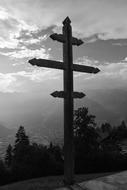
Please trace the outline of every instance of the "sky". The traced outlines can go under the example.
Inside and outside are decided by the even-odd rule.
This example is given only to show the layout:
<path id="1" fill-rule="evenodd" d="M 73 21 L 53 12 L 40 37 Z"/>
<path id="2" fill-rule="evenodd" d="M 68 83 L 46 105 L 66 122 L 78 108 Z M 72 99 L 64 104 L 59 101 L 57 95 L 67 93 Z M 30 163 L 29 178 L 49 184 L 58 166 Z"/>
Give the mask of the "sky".
<path id="1" fill-rule="evenodd" d="M 56 105 L 57 101 L 50 97 L 50 93 L 56 90 L 62 90 L 63 84 L 62 71 L 40 68 L 31 66 L 27 61 L 33 58 L 41 58 L 62 61 L 62 44 L 49 38 L 50 34 L 55 32 L 60 33 L 62 32 L 62 22 L 68 15 L 71 21 L 73 36 L 83 40 L 84 44 L 79 47 L 73 47 L 73 63 L 95 66 L 97 67 L 102 71 L 96 75 L 90 74 L 78 73 L 74 73 L 74 86 L 75 90 L 83 90 L 87 95 L 87 91 L 95 89 L 110 90 L 114 89 L 127 90 L 127 6 L 127 0 L 51 0 L 0 0 L 0 105 L 1 109 L 0 116 L 0 122 L 5 124 L 7 126 L 16 126 L 23 123 L 27 117 L 37 117 L 38 121 L 38 115 L 43 118 L 48 113 L 50 113 L 50 106 Z"/>

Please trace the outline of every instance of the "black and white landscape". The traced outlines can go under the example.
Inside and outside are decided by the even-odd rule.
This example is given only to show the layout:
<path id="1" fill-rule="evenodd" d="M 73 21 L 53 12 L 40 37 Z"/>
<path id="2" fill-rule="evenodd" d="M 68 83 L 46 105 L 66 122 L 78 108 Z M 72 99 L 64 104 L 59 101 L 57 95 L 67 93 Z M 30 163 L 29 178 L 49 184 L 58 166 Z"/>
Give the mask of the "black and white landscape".
<path id="1" fill-rule="evenodd" d="M 45 0 L 24 0 L 20 1 L 14 0 L 0 0 L 0 180 L 0 185 L 31 178 L 53 175 L 62 175 L 64 172 L 64 182 L 69 185 L 74 182 L 73 177 L 74 172 L 78 174 L 113 172 L 119 171 L 127 169 L 127 81 L 127 4 L 126 0 L 113 0 L 109 1 L 105 0 L 100 1 L 98 0 L 60 0 Z M 67 178 L 71 174 L 71 179 Z M 73 107 L 73 98 L 74 100 L 74 110 Z"/>

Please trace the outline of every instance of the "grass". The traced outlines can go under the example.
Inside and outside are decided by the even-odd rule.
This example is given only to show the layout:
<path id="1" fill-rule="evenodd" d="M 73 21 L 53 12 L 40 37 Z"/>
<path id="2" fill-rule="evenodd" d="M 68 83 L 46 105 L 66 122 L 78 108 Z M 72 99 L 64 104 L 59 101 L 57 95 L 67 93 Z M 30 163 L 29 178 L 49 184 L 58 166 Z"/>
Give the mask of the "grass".
<path id="1" fill-rule="evenodd" d="M 57 188 L 62 187 L 64 186 L 63 181 L 63 176 L 47 176 L 49 177 L 45 177 L 34 179 L 32 179 L 11 184 L 10 184 L 3 186 L 0 187 L 0 190 L 52 190 Z M 77 183 L 80 182 L 89 180 L 108 175 L 110 175 L 113 173 L 98 173 L 96 174 L 89 174 L 77 175 L 76 174 L 75 179 Z"/>

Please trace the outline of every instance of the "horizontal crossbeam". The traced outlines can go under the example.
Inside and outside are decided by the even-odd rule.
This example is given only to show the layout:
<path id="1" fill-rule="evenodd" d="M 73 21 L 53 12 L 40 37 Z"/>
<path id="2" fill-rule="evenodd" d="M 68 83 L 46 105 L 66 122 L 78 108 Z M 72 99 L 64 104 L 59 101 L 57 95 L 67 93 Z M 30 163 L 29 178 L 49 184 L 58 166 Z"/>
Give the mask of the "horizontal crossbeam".
<path id="1" fill-rule="evenodd" d="M 73 71 L 79 72 L 92 73 L 96 74 L 97 73 L 100 71 L 99 69 L 94 67 L 88 66 L 83 65 L 73 64 Z"/>
<path id="2" fill-rule="evenodd" d="M 50 38 L 53 40 L 60 42 L 65 43 L 65 37 L 61 34 L 54 33 L 50 35 Z"/>
<path id="3" fill-rule="evenodd" d="M 59 42 L 65 43 L 66 39 L 65 41 L 65 38 L 63 34 L 59 34 L 55 33 L 53 34 L 52 35 L 51 33 L 50 38 Z M 75 45 L 79 46 L 83 44 L 84 42 L 80 39 L 78 39 L 74 37 L 73 36 L 71 41 L 72 45 Z"/>
<path id="4" fill-rule="evenodd" d="M 55 92 L 51 93 L 52 96 L 56 98 L 66 98 L 66 95 L 64 91 L 53 91 Z M 77 98 L 81 99 L 82 98 L 86 95 L 82 92 L 73 92 L 73 93 L 72 97 L 76 99 Z"/>
<path id="5" fill-rule="evenodd" d="M 65 70 L 65 64 L 62 62 L 50 60 L 42 59 L 34 59 L 36 58 L 29 60 L 29 62 L 31 65 L 35 65 L 41 67 L 45 67 L 49 68 L 58 69 Z M 73 71 L 80 72 L 90 73 L 94 73 L 95 74 L 99 72 L 100 70 L 97 68 L 92 67 L 83 65 L 73 64 L 72 69 L 73 67 Z"/>
<path id="6" fill-rule="evenodd" d="M 52 96 L 56 98 L 65 98 L 65 94 L 64 91 L 53 91 L 55 92 L 51 93 L 51 97 Z"/>
<path id="7" fill-rule="evenodd" d="M 60 69 L 64 70 L 65 69 L 64 66 L 63 62 L 48 60 L 42 59 L 38 59 L 34 58 L 34 59 L 29 60 L 29 63 L 34 66 L 35 65 L 40 67 L 44 67 L 56 69 Z"/>

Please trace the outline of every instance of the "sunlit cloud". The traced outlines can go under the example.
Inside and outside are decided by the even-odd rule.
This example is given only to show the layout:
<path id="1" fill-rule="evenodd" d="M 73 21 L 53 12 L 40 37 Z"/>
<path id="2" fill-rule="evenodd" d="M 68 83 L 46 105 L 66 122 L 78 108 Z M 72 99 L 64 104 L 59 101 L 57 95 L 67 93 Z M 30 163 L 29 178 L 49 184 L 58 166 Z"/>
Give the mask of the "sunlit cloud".
<path id="1" fill-rule="evenodd" d="M 52 1 L 48 0 L 47 1 L 41 0 L 36 0 L 36 2 L 33 0 L 29 1 L 23 0 L 19 4 L 19 1 L 15 0 L 5 0 L 4 2 L 0 2 L 1 6 L 5 7 L 9 14 L 18 19 L 18 20 L 22 20 L 29 25 L 36 25 L 41 28 L 47 28 L 53 24 L 59 26 L 61 25 L 61 21 L 68 15 L 72 20 L 74 32 L 75 33 L 83 38 L 89 38 L 90 36 L 94 36 L 91 40 L 95 40 L 98 38 L 103 40 L 110 39 L 116 39 L 120 38 L 123 39 L 127 37 L 127 27 L 126 23 L 127 11 L 126 13 L 127 6 L 127 2 L 123 0 L 124 1 L 118 0 L 119 1 L 113 0 L 109 1 L 105 0 L 101 1 L 97 0 L 82 0 L 74 1 L 70 0 L 66 1 L 60 1 L 56 0 Z M 6 14 L 4 12 L 5 16 L 6 18 Z M 97 38 L 94 37 L 97 35 Z"/>
<path id="2" fill-rule="evenodd" d="M 79 58 L 74 62 L 77 64 L 85 65 L 90 66 L 95 66 L 99 65 L 99 61 L 98 60 L 90 59 L 89 60 L 88 56 L 84 56 Z"/>
<path id="3" fill-rule="evenodd" d="M 46 35 L 36 38 L 32 38 L 32 37 L 28 39 L 21 39 L 20 38 L 19 43 L 22 43 L 24 45 L 37 44 L 43 41 L 47 40 L 48 36 L 49 35 L 44 34 Z"/>
<path id="4" fill-rule="evenodd" d="M 6 9 L 2 7 L 0 7 L 0 19 L 3 20 L 8 19 L 9 15 Z"/>
<path id="5" fill-rule="evenodd" d="M 116 62 L 112 63 L 106 62 L 102 63 L 97 60 L 91 59 L 88 57 L 82 57 L 77 60 L 76 61 L 77 64 L 90 65 L 88 66 L 98 67 L 100 70 L 100 72 L 96 74 L 82 73 L 75 73 L 75 79 L 76 81 L 80 81 L 80 86 L 82 89 L 84 85 L 87 90 L 87 88 L 94 89 L 112 89 L 117 88 L 127 88 L 127 60 L 126 58 L 120 62 Z"/>
<path id="6" fill-rule="evenodd" d="M 25 48 L 20 50 L 8 52 L 4 53 L 6 52 L 0 52 L 1 55 L 9 56 L 10 58 L 15 59 L 30 58 L 38 58 L 49 59 L 50 55 L 49 54 L 50 49 L 49 48 L 46 52 L 45 48 L 42 48 L 34 50 L 28 49 L 24 47 Z"/>
<path id="7" fill-rule="evenodd" d="M 13 85 L 16 81 L 16 79 L 13 75 L 0 73 L 0 92 L 6 92 L 4 93 L 9 92 L 11 93 L 14 92 L 14 86 Z"/>
<path id="8" fill-rule="evenodd" d="M 31 71 L 27 72 L 25 71 L 21 71 L 16 73 L 12 73 L 11 75 L 17 77 L 23 77 L 30 80 L 38 83 L 39 82 L 43 82 L 49 80 L 53 80 L 58 79 L 59 74 L 58 71 L 57 71 L 50 69 L 51 70 L 43 69 L 42 70 L 40 69 L 36 68 Z"/>
<path id="9" fill-rule="evenodd" d="M 0 48 L 11 48 L 13 49 L 18 47 L 19 46 L 19 42 L 18 37 L 19 37 L 22 30 L 25 30 L 29 32 L 37 31 L 38 30 L 37 26 L 32 24 L 32 25 L 27 24 L 26 22 L 20 19 L 18 19 L 9 13 L 6 8 L 0 7 Z"/>
<path id="10" fill-rule="evenodd" d="M 85 0 L 73 1 L 72 0 L 66 1 L 59 1 L 55 0 L 52 2 L 48 0 L 46 2 L 42 0 L 32 1 L 24 0 L 21 2 L 14 0 L 0 2 L 0 47 L 7 51 L 1 50 L 0 54 L 5 56 L 15 61 L 12 65 L 18 65 L 18 60 L 22 61 L 22 63 L 27 59 L 36 57 L 37 58 L 50 59 L 50 49 L 46 48 L 43 43 L 48 39 L 49 33 L 41 33 L 41 32 L 54 25 L 54 30 L 61 32 L 62 22 L 67 15 L 71 18 L 73 27 L 73 34 L 84 39 L 84 44 L 93 43 L 99 39 L 103 40 L 114 39 L 122 39 L 127 38 L 127 26 L 126 22 L 127 12 L 126 13 L 127 4 L 125 1 L 121 1 L 111 0 L 110 3 L 105 0 L 101 1 L 97 0 L 89 0 L 89 2 Z M 118 63 L 110 63 L 106 62 L 101 63 L 97 60 L 85 56 L 77 59 L 74 63 L 86 65 L 93 66 L 100 68 L 101 72 L 96 75 L 82 74 L 79 73 L 74 76 L 80 77 L 84 77 L 84 80 L 92 80 L 93 78 L 103 84 L 104 78 L 108 80 L 111 79 L 115 81 L 115 79 L 121 81 L 121 85 L 125 81 L 127 69 L 126 66 L 127 57 L 126 59 Z M 48 71 L 46 70 L 42 72 L 34 70 L 32 73 L 26 71 L 22 72 L 19 71 L 18 74 L 9 74 L 15 78 L 20 77 L 26 78 L 32 81 L 36 81 L 41 82 L 43 77 L 48 78 Z M 50 70 L 49 72 L 51 77 L 57 78 L 58 73 L 54 71 L 52 76 Z M 114 42 L 113 46 L 114 45 L 119 46 L 123 46 L 123 44 Z M 34 48 L 29 47 L 40 44 Z M 29 6 L 32 4 L 34 6 Z"/>
<path id="11" fill-rule="evenodd" d="M 123 39 L 127 37 L 126 13 L 127 3 L 124 1 L 117 1 L 117 2 L 113 0 L 109 3 L 108 1 L 102 1 L 96 0 L 94 1 L 90 0 L 89 2 L 85 0 L 81 0 L 72 2 L 72 0 L 62 2 L 55 0 L 53 2 L 49 1 L 37 0 L 36 3 L 32 0 L 31 2 L 24 0 L 20 3 L 15 0 L 0 2 L 0 48 L 22 48 L 22 46 L 27 45 L 40 43 L 42 41 L 47 40 L 48 35 L 41 36 L 37 36 L 31 35 L 54 25 L 61 33 L 61 23 L 66 16 L 70 16 L 71 20 L 72 20 L 73 30 L 74 35 L 83 38 L 85 43 L 90 43 L 94 42 L 99 39 L 105 40 L 110 39 Z M 24 32 L 24 36 L 22 35 L 22 31 Z M 26 40 L 24 37 L 26 34 Z M 34 6 L 29 6 L 32 4 Z"/>
<path id="12" fill-rule="evenodd" d="M 32 87 L 34 83 L 35 88 L 37 83 L 45 83 L 46 85 L 47 81 L 53 82 L 51 81 L 56 80 L 60 79 L 59 78 L 59 72 L 56 70 L 51 70 L 35 68 L 34 69 L 30 69 L 30 71 L 21 71 L 13 73 L 0 73 L 0 92 L 6 92 L 10 93 L 19 92 L 28 92 L 32 90 Z"/>
<path id="13" fill-rule="evenodd" d="M 105 63 L 105 65 L 99 65 L 98 67 L 100 70 L 100 72 L 95 75 L 87 75 L 83 77 L 83 75 L 79 77 L 82 77 L 82 80 L 84 80 L 85 84 L 88 87 L 86 88 L 99 89 L 111 89 L 127 88 L 127 82 L 126 84 L 127 78 L 127 66 L 126 62 L 121 62 L 117 63 Z"/>
<path id="14" fill-rule="evenodd" d="M 127 62 L 127 57 L 125 57 L 123 61 Z"/>

